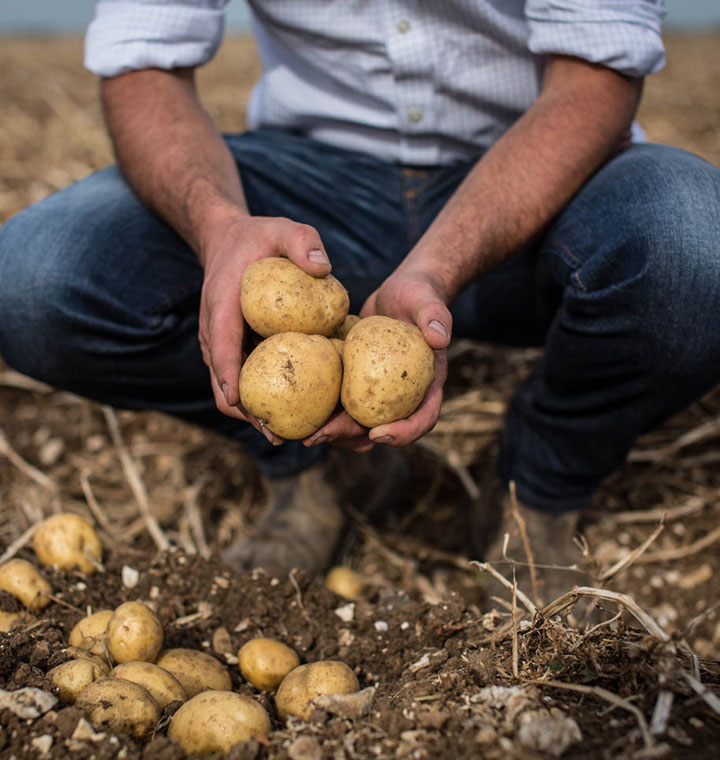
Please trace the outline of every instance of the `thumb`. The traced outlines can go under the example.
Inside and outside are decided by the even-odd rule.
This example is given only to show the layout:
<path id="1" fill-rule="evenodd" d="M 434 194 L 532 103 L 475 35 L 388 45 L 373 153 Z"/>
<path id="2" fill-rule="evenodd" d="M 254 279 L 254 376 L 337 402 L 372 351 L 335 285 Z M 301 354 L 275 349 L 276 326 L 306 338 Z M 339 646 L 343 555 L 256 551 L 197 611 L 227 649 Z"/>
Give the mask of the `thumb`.
<path id="1" fill-rule="evenodd" d="M 437 296 L 421 302 L 413 316 L 413 320 L 422 332 L 427 343 L 434 349 L 444 349 L 449 345 L 452 331 L 452 316 L 446 305 Z"/>
<path id="2" fill-rule="evenodd" d="M 332 267 L 318 232 L 312 226 L 288 221 L 288 225 L 284 231 L 284 238 L 282 242 L 281 249 L 287 257 L 307 273 L 317 277 L 323 277 L 330 273 Z"/>

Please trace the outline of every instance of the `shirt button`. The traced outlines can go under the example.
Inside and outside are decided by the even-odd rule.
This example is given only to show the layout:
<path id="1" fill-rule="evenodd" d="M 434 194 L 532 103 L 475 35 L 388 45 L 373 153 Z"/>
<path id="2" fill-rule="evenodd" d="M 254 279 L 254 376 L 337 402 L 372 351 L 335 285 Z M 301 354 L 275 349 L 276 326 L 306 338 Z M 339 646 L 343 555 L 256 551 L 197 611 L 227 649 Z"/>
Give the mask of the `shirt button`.
<path id="1" fill-rule="evenodd" d="M 417 108 L 411 108 L 408 113 L 408 117 L 410 121 L 415 123 L 419 122 L 422 118 L 423 114 L 421 109 Z"/>
<path id="2" fill-rule="evenodd" d="M 399 33 L 404 34 L 409 31 L 410 25 L 409 21 L 405 19 L 400 19 L 397 24 L 397 29 Z"/>

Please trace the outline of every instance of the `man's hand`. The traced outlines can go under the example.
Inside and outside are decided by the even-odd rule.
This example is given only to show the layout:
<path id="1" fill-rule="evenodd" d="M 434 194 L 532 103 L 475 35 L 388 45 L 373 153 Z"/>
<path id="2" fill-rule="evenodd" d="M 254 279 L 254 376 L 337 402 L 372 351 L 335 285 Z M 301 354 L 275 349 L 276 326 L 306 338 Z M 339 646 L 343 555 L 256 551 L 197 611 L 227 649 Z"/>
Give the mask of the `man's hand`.
<path id="1" fill-rule="evenodd" d="M 245 326 L 240 300 L 242 276 L 247 266 L 261 258 L 284 255 L 312 276 L 324 276 L 330 272 L 331 266 L 317 231 L 312 227 L 281 218 L 256 217 L 240 214 L 218 228 L 204 246 L 201 258 L 205 269 L 199 316 L 199 338 L 204 360 L 210 370 L 213 390 L 218 409 L 226 415 L 250 422 L 276 444 L 282 441 L 241 408 L 238 390 L 239 375 L 243 357 Z"/>
<path id="2" fill-rule="evenodd" d="M 305 440 L 305 446 L 328 442 L 360 452 L 368 451 L 377 443 L 403 446 L 415 441 L 434 427 L 440 412 L 444 385 L 447 375 L 447 359 L 446 350 L 450 340 L 452 325 L 452 317 L 438 288 L 428 276 L 421 272 L 413 272 L 401 265 L 368 299 L 362 309 L 360 316 L 365 317 L 379 314 L 396 318 L 416 325 L 420 328 L 427 343 L 435 350 L 435 378 L 423 401 L 415 412 L 407 418 L 368 430 L 356 422 L 344 411 L 334 417 L 312 436 Z"/>

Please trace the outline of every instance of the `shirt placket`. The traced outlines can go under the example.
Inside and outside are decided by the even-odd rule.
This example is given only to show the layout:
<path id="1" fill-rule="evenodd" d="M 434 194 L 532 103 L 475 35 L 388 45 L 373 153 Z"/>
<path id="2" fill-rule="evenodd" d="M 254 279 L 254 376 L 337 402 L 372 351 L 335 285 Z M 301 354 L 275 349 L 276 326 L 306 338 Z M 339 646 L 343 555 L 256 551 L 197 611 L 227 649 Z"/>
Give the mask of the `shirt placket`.
<path id="1" fill-rule="evenodd" d="M 413 165 L 429 165 L 437 161 L 437 144 L 427 136 L 435 131 L 433 72 L 436 50 L 430 35 L 431 30 L 427 20 L 422 20 L 415 7 L 415 2 L 394 2 L 390 0 L 385 3 L 385 25 L 387 48 L 393 74 L 393 96 L 398 122 L 399 145 L 398 158 L 401 163 Z"/>

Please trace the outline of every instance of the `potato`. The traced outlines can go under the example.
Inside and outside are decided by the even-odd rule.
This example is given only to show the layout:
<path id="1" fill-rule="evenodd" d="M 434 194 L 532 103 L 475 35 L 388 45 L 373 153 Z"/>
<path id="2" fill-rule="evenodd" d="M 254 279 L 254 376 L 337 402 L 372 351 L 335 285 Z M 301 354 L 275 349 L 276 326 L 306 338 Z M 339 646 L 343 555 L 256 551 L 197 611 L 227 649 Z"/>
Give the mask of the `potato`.
<path id="1" fill-rule="evenodd" d="M 245 643 L 238 652 L 239 667 L 244 677 L 254 685 L 257 689 L 267 691 L 275 690 L 283 679 L 289 672 L 300 664 L 299 658 L 295 651 L 281 642 L 267 638 L 256 638 Z"/>
<path id="2" fill-rule="evenodd" d="M 330 338 L 331 342 L 337 351 L 342 360 L 343 355 L 344 345 L 344 340 L 336 338 Z"/>
<path id="3" fill-rule="evenodd" d="M 354 673 L 345 663 L 338 661 L 320 661 L 297 667 L 284 678 L 275 697 L 276 706 L 280 717 L 284 719 L 290 715 L 300 717 L 307 720 L 312 710 L 310 703 L 316 697 L 322 694 L 349 694 L 359 691 L 358 680 Z"/>
<path id="4" fill-rule="evenodd" d="M 345 319 L 334 332 L 332 337 L 339 339 L 343 341 L 345 340 L 350 330 L 356 323 L 360 321 L 360 317 L 356 315 L 348 314 Z"/>
<path id="5" fill-rule="evenodd" d="M 360 424 L 370 428 L 408 417 L 419 406 L 434 378 L 434 355 L 417 326 L 382 316 L 372 316 L 359 321 L 351 330 L 345 341 L 343 357 L 344 371 L 341 395 L 343 408 Z"/>
<path id="6" fill-rule="evenodd" d="M 68 640 L 70 645 L 81 649 L 85 649 L 102 658 L 106 657 L 106 651 L 104 643 L 104 639 L 109 622 L 113 614 L 113 610 L 100 610 L 81 619 L 70 632 Z"/>
<path id="7" fill-rule="evenodd" d="M 102 671 L 102 675 L 105 676 L 109 674 L 110 668 L 104 656 L 99 656 L 92 653 L 88 650 L 72 646 L 68 646 L 63 651 L 71 658 L 77 660 L 83 660 L 88 661 L 96 665 Z"/>
<path id="8" fill-rule="evenodd" d="M 152 663 L 141 661 L 123 663 L 115 667 L 110 673 L 111 677 L 121 678 L 139 684 L 148 690 L 160 709 L 162 710 L 173 701 L 180 701 L 184 702 L 187 698 L 185 691 L 180 683 L 171 673 Z"/>
<path id="9" fill-rule="evenodd" d="M 239 393 L 243 406 L 271 431 L 282 438 L 301 439 L 311 435 L 325 423 L 337 405 L 342 377 L 342 361 L 329 339 L 318 335 L 306 335 L 295 332 L 285 332 L 271 337 L 261 343 L 249 356 L 242 367 L 239 384 Z"/>
<path id="10" fill-rule="evenodd" d="M 56 689 L 61 702 L 74 703 L 84 688 L 88 685 L 106 674 L 99 666 L 87 659 L 81 660 L 70 660 L 51 669 L 47 674 Z"/>
<path id="11" fill-rule="evenodd" d="M 77 515 L 69 513 L 52 515 L 41 523 L 34 535 L 34 547 L 37 558 L 42 565 L 48 566 L 52 565 L 61 569 L 69 569 L 76 567 L 86 574 L 94 573 L 102 556 L 102 546 L 99 538 L 91 524 Z"/>
<path id="12" fill-rule="evenodd" d="M 331 275 L 319 278 L 309 275 L 288 259 L 279 257 L 261 259 L 245 269 L 242 281 L 241 301 L 244 318 L 257 333 L 265 337 L 288 331 L 328 336 L 342 323 L 348 313 L 349 299 L 347 292 L 337 279 Z"/>
<path id="13" fill-rule="evenodd" d="M 109 621 L 105 636 L 108 650 L 115 662 L 120 663 L 139 660 L 148 661 L 154 661 L 162 647 L 163 639 L 163 630 L 162 625 L 156 615 L 145 605 L 139 602 L 127 602 L 117 607 Z"/>
<path id="14" fill-rule="evenodd" d="M 171 673 L 180 683 L 185 691 L 188 699 L 203 691 L 212 690 L 227 691 L 231 689 L 231 681 L 228 669 L 212 656 L 198 650 L 176 648 L 162 651 L 156 661 L 157 665 Z"/>
<path id="15" fill-rule="evenodd" d="M 155 727 L 160 718 L 160 710 L 147 689 L 135 683 L 123 679 L 104 677 L 92 682 L 81 691 L 75 703 L 84 711 L 90 721 L 100 728 L 115 734 L 123 734 L 142 739 Z"/>
<path id="16" fill-rule="evenodd" d="M 30 625 L 36 621 L 36 618 L 24 612 L 9 612 L 4 610 L 0 610 L 0 632 L 7 633 L 12 629 L 19 626 Z"/>
<path id="17" fill-rule="evenodd" d="M 44 578 L 33 564 L 25 560 L 14 558 L 0 566 L 0 589 L 15 595 L 29 610 L 36 611 L 48 605 L 50 600 L 45 594 L 50 594 L 52 589 L 48 581 Z"/>
<path id="18" fill-rule="evenodd" d="M 325 586 L 337 594 L 351 600 L 356 600 L 361 597 L 363 588 L 363 582 L 359 575 L 353 570 L 346 566 L 335 566 L 329 572 L 325 580 Z"/>
<path id="19" fill-rule="evenodd" d="M 256 738 L 262 738 L 268 735 L 271 727 L 269 717 L 265 709 L 251 698 L 226 691 L 207 691 L 193 697 L 177 710 L 172 719 L 168 732 L 169 738 L 178 742 L 187 754 L 208 755 L 214 753 L 225 755 L 234 744 Z"/>

